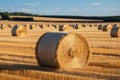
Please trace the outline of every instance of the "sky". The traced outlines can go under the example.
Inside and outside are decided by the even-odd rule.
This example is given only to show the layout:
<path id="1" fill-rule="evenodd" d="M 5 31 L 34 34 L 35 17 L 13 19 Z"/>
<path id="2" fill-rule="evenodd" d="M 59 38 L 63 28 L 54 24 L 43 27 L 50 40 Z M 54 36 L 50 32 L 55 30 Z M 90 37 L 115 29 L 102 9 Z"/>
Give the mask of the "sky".
<path id="1" fill-rule="evenodd" d="M 35 14 L 46 15 L 65 15 L 82 16 L 117 16 L 119 15 L 120 17 L 120 0 L 1 0 L 0 3 L 0 12 L 6 11 L 11 12 L 23 12 Z"/>

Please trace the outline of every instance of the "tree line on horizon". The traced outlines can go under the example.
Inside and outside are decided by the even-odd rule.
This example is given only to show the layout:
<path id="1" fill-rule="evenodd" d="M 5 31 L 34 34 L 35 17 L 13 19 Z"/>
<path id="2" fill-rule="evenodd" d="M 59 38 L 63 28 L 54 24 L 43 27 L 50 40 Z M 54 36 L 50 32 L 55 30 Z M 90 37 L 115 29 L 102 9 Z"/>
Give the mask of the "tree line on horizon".
<path id="1" fill-rule="evenodd" d="M 103 20 L 105 22 L 120 22 L 120 16 L 74 16 L 70 15 L 72 16 L 64 15 L 41 15 L 28 13 L 20 12 L 0 12 L 0 13 L 2 20 L 13 20 L 9 17 L 12 16 L 30 16 L 39 17 L 43 17 L 56 18 L 63 18 L 76 19 L 92 19 L 95 20 L 93 19 L 98 20 Z M 26 18 L 26 20 L 27 20 L 27 19 Z"/>

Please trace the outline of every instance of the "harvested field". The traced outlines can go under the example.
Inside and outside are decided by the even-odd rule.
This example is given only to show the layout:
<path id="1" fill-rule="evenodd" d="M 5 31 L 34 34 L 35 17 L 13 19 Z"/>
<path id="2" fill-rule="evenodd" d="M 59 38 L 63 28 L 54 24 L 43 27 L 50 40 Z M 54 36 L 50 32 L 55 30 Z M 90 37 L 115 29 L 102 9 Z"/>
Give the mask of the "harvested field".
<path id="1" fill-rule="evenodd" d="M 0 30 L 0 79 L 3 80 L 119 80 L 120 78 L 120 38 L 118 37 L 111 37 L 110 32 L 105 32 L 101 30 L 98 30 L 98 27 L 92 27 L 94 26 L 90 27 L 82 27 L 79 29 L 71 29 L 68 31 L 66 32 L 75 32 L 82 35 L 87 41 L 89 45 L 91 53 L 88 65 L 80 69 L 74 69 L 66 70 L 59 68 L 48 67 L 44 67 L 39 65 L 36 58 L 35 51 L 36 46 L 39 39 L 44 33 L 49 32 L 59 32 L 59 29 L 57 28 L 48 28 L 42 29 L 38 28 L 34 30 L 35 29 L 29 30 L 28 28 L 27 33 L 28 34 L 24 37 L 11 36 L 11 28 L 7 28 L 4 30 Z M 14 25 L 17 24 L 22 25 L 27 24 L 31 25 L 32 24 L 44 24 L 44 23 L 45 22 L 39 23 L 41 22 L 17 22 L 1 21 L 0 24 L 4 24 L 6 25 L 10 24 Z M 109 23 L 98 23 L 103 25 Z M 60 24 L 71 24 L 69 23 L 59 23 Z M 92 24 L 97 24 L 95 23 L 89 23 Z M 45 24 L 49 24 L 50 23 L 45 23 Z M 58 24 L 58 23 L 54 23 L 54 24 Z M 115 24 L 117 23 L 113 23 L 111 24 Z"/>

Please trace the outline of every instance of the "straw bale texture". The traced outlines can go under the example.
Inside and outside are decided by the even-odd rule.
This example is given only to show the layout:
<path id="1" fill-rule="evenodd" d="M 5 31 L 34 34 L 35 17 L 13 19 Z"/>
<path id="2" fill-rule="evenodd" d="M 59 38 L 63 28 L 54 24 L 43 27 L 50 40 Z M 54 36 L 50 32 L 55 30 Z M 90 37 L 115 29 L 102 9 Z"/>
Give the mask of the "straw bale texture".
<path id="1" fill-rule="evenodd" d="M 42 30 L 44 27 L 44 25 L 43 24 L 39 24 L 39 26 Z"/>
<path id="2" fill-rule="evenodd" d="M 74 29 L 79 29 L 83 26 L 80 24 L 76 24 L 74 27 Z"/>
<path id="3" fill-rule="evenodd" d="M 27 33 L 26 27 L 25 27 L 21 25 L 22 26 L 15 25 L 12 29 L 12 33 L 11 31 L 13 37 L 14 36 L 25 36 Z"/>
<path id="4" fill-rule="evenodd" d="M 98 30 L 102 30 L 102 25 L 100 23 L 98 26 Z"/>
<path id="5" fill-rule="evenodd" d="M 88 44 L 86 40 L 82 35 L 75 33 L 58 33 L 48 32 L 50 33 L 45 33 L 38 41 L 36 48 L 36 55 L 38 63 L 42 66 L 48 67 L 52 67 L 66 69 L 77 69 L 77 68 L 79 69 L 85 66 L 86 65 L 87 65 L 90 55 L 90 50 Z"/>
<path id="6" fill-rule="evenodd" d="M 57 29 L 58 29 L 59 25 L 57 24 L 53 24 L 53 27 Z"/>
<path id="7" fill-rule="evenodd" d="M 86 24 L 82 24 L 82 27 L 87 27 Z"/>
<path id="8" fill-rule="evenodd" d="M 117 24 L 113 24 L 113 26 L 120 27 L 120 24 L 116 23 Z"/>
<path id="9" fill-rule="evenodd" d="M 98 24 L 93 24 L 93 27 L 98 27 Z"/>
<path id="10" fill-rule="evenodd" d="M 1 28 L 0 26 L 1 30 L 4 30 L 8 27 L 6 25 L 2 24 L 1 23 Z"/>
<path id="11" fill-rule="evenodd" d="M 120 37 L 120 27 L 116 27 L 112 28 L 110 33 L 111 37 Z"/>
<path id="12" fill-rule="evenodd" d="M 93 24 L 89 24 L 89 27 L 93 27 Z"/>
<path id="13" fill-rule="evenodd" d="M 110 24 L 106 25 L 103 26 L 103 31 L 111 31 L 112 27 L 112 25 Z"/>
<path id="14" fill-rule="evenodd" d="M 70 27 L 69 25 L 59 25 L 59 31 L 67 31 L 71 28 Z"/>
<path id="15" fill-rule="evenodd" d="M 48 29 L 48 27 L 49 29 L 48 24 L 45 24 L 45 23 L 41 25 L 40 28 Z"/>
<path id="16" fill-rule="evenodd" d="M 8 28 L 13 28 L 13 24 L 8 24 Z"/>
<path id="17" fill-rule="evenodd" d="M 33 24 L 34 25 L 30 25 L 30 29 L 33 30 L 37 28 L 37 25 Z"/>
<path id="18" fill-rule="evenodd" d="M 47 24 L 47 27 L 52 27 L 52 24 Z"/>
<path id="19" fill-rule="evenodd" d="M 30 27 L 30 25 L 29 24 L 25 24 L 26 29 L 29 29 Z"/>

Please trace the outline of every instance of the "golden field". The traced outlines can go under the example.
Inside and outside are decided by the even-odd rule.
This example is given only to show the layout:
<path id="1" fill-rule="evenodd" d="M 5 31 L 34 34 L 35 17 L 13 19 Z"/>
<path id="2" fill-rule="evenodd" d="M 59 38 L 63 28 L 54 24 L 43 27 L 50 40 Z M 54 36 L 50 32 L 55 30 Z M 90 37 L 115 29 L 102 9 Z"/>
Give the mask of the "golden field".
<path id="1" fill-rule="evenodd" d="M 96 27 L 80 27 L 82 28 L 76 30 L 71 28 L 66 32 L 76 32 L 83 35 L 86 39 L 88 42 L 90 47 L 91 53 L 89 64 L 85 67 L 81 69 L 70 70 L 66 70 L 51 68 L 39 66 L 36 59 L 35 50 L 36 45 L 38 40 L 42 34 L 42 33 L 47 32 L 59 32 L 58 28 L 49 27 L 44 29 L 39 28 L 32 30 L 26 30 L 28 31 L 26 36 L 25 37 L 21 37 L 11 36 L 11 28 L 7 28 L 3 30 L 0 30 L 0 80 L 100 80 L 119 80 L 120 78 L 120 38 L 114 38 L 110 36 L 110 32 L 108 31 L 104 32 Z M 8 21 L 0 21 L 0 24 L 4 24 L 6 25 L 10 24 L 14 25 L 19 24 L 19 25 L 30 24 L 72 24 L 70 23 L 57 23 L 37 22 L 26 22 Z M 90 23 L 93 24 L 109 24 L 107 23 Z M 111 24 L 117 24 L 115 23 L 108 23 Z"/>

